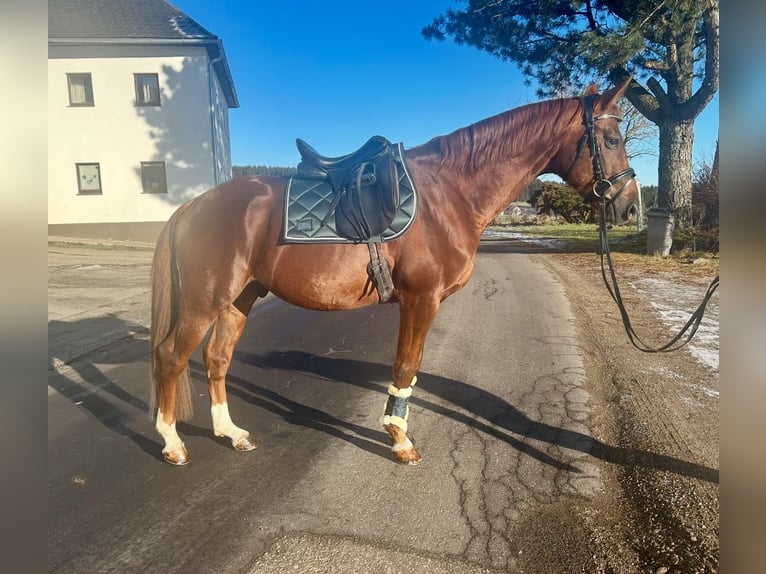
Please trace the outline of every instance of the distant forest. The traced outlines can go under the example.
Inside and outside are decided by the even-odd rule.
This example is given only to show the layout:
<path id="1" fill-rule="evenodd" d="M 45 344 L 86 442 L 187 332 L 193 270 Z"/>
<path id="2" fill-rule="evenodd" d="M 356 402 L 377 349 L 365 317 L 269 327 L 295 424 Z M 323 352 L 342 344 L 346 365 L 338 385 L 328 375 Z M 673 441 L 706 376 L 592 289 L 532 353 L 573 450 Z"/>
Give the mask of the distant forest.
<path id="1" fill-rule="evenodd" d="M 259 165 L 236 166 L 236 165 L 232 167 L 232 173 L 234 177 L 246 175 L 260 175 L 275 176 L 288 177 L 296 173 L 296 167 L 283 167 Z"/>

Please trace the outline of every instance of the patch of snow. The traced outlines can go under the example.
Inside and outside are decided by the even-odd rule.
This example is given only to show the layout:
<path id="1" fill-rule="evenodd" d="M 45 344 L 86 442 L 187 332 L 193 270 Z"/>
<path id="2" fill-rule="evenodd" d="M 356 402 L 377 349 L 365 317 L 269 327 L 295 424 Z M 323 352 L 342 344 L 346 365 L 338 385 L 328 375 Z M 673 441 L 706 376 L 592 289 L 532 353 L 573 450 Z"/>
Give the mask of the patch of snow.
<path id="1" fill-rule="evenodd" d="M 679 380 L 684 379 L 681 375 L 674 371 L 665 367 L 654 367 L 652 370 L 657 373 L 666 377 L 670 379 Z"/>
<path id="2" fill-rule="evenodd" d="M 638 278 L 628 281 L 633 288 L 647 296 L 650 303 L 657 312 L 660 319 L 673 333 L 677 332 L 683 327 L 704 297 L 707 288 L 685 285 L 681 288 L 677 283 L 661 278 L 649 277 L 647 278 Z M 695 359 L 703 365 L 717 372 L 719 371 L 719 299 L 717 291 L 707 305 L 703 318 L 696 333 L 687 347 Z"/>
<path id="3" fill-rule="evenodd" d="M 710 399 L 719 399 L 719 394 L 717 390 L 695 383 L 687 383 L 683 386 L 692 390 L 696 396 L 702 395 Z M 656 367 L 651 370 L 669 379 L 676 381 L 682 381 L 684 377 L 672 370 L 665 367 Z M 700 405 L 700 402 L 691 397 L 683 397 L 684 400 L 691 404 Z M 715 355 L 715 363 L 718 364 L 718 352 Z"/>
<path id="4" fill-rule="evenodd" d="M 701 385 L 695 384 L 689 384 L 688 386 L 694 390 L 710 398 L 717 399 L 719 398 L 719 391 L 707 388 Z"/>
<path id="5" fill-rule="evenodd" d="M 540 245 L 554 249 L 563 247 L 567 244 L 565 241 L 561 240 L 546 238 L 540 238 L 530 237 L 517 232 L 490 230 L 485 230 L 482 235 L 482 238 L 493 239 L 504 238 L 513 239 L 528 243 Z"/>

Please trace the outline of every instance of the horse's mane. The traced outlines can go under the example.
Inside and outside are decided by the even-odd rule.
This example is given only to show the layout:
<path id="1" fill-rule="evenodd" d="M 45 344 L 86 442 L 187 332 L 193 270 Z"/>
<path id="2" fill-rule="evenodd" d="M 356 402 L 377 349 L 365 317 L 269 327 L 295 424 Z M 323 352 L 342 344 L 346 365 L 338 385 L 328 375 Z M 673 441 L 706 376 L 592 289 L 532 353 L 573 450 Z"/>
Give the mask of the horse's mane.
<path id="1" fill-rule="evenodd" d="M 486 165 L 505 160 L 518 154 L 522 149 L 548 140 L 550 135 L 561 132 L 562 127 L 567 126 L 579 118 L 580 107 L 577 103 L 577 98 L 562 98 L 529 104 L 503 112 L 454 131 L 447 135 L 434 138 L 430 143 L 436 146 L 441 152 L 445 162 L 449 164 L 459 166 L 474 174 Z"/>

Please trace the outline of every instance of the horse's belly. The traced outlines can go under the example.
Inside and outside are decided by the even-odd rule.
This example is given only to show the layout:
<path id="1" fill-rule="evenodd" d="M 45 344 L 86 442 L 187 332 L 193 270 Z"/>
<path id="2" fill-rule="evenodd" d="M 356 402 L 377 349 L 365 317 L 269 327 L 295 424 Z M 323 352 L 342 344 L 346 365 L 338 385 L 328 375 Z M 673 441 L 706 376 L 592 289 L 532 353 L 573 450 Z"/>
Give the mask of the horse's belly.
<path id="1" fill-rule="evenodd" d="M 367 276 L 367 266 L 369 259 L 367 247 L 357 245 L 292 245 L 284 246 L 284 250 L 274 261 L 273 271 L 269 280 L 259 280 L 276 296 L 292 304 L 305 308 L 317 310 L 336 310 L 356 308 L 377 303 L 378 299 L 377 292 Z"/>

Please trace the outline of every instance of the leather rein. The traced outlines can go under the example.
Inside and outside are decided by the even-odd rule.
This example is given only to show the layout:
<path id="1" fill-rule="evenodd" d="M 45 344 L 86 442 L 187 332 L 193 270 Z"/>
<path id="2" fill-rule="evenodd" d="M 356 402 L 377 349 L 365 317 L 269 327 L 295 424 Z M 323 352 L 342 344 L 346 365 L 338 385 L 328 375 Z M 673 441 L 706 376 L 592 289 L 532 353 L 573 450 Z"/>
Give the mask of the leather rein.
<path id="1" fill-rule="evenodd" d="M 652 347 L 643 342 L 634 330 L 621 296 L 615 273 L 607 236 L 607 209 L 611 207 L 613 216 L 617 219 L 615 201 L 635 176 L 635 171 L 629 167 L 609 178 L 605 178 L 602 166 L 600 149 L 595 136 L 594 123 L 600 119 L 612 118 L 621 121 L 621 117 L 609 114 L 593 116 L 593 101 L 595 94 L 583 98 L 586 131 L 580 141 L 575 158 L 567 171 L 567 175 L 579 158 L 587 140 L 592 158 L 595 180 L 592 192 L 586 197 L 586 201 L 598 201 L 600 205 L 599 235 L 600 239 L 600 260 L 602 277 L 608 291 L 618 307 L 624 327 L 631 343 L 642 352 L 653 353 L 676 351 L 688 344 L 696 333 L 703 317 L 707 305 L 719 285 L 719 274 L 713 279 L 707 289 L 702 301 L 679 332 L 670 341 L 658 347 Z M 623 179 L 627 179 L 616 193 L 612 193 L 613 186 Z M 607 265 L 609 269 L 609 278 L 606 271 Z"/>

